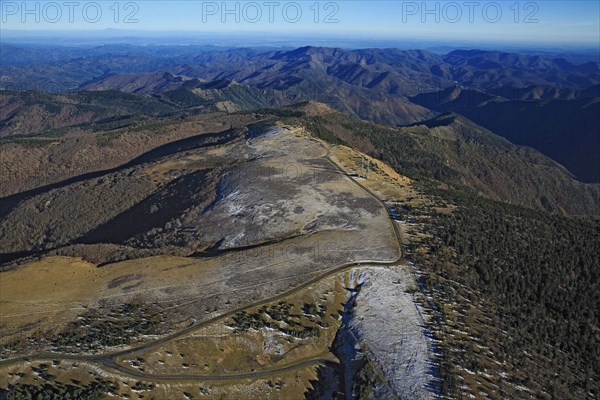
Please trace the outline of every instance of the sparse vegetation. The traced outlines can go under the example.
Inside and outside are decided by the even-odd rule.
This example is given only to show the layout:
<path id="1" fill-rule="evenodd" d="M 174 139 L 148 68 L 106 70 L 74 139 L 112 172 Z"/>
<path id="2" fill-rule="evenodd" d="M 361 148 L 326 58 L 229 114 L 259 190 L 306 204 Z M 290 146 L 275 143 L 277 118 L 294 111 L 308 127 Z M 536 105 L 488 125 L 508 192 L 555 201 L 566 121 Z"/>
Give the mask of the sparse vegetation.
<path id="1" fill-rule="evenodd" d="M 353 378 L 352 391 L 357 400 L 368 400 L 373 399 L 374 391 L 376 388 L 381 387 L 384 383 L 379 375 L 376 371 L 371 361 L 366 361 L 363 367 L 357 372 Z"/>
<path id="2" fill-rule="evenodd" d="M 55 140 L 57 139 L 41 137 L 43 138 L 33 137 L 29 138 L 23 137 L 14 138 L 8 137 L 10 138 L 0 138 L 0 146 L 7 144 L 12 143 L 19 145 L 25 148 L 41 148 L 49 146 L 58 142 Z"/>
<path id="3" fill-rule="evenodd" d="M 111 145 L 111 144 L 114 140 L 120 136 L 120 132 L 116 131 L 117 132 L 113 131 L 114 132 L 109 132 L 100 134 L 96 136 L 97 144 L 100 147 L 105 147 Z"/>
<path id="4" fill-rule="evenodd" d="M 110 311 L 106 316 L 95 310 L 86 312 L 52 340 L 52 346 L 56 351 L 67 352 L 95 351 L 105 347 L 116 346 L 129 343 L 133 339 L 145 335 L 155 334 L 161 332 L 163 317 L 157 308 L 137 303 L 126 303 Z"/>
<path id="5" fill-rule="evenodd" d="M 48 369 L 49 367 L 47 364 L 43 363 L 38 365 L 37 367 L 33 366 L 31 368 L 33 372 L 45 381 L 51 381 L 56 377 L 48 373 Z"/>
<path id="6" fill-rule="evenodd" d="M 271 328 L 276 329 L 285 334 L 298 338 L 318 337 L 321 333 L 319 326 L 306 326 L 301 321 L 302 315 L 290 313 L 292 305 L 283 301 L 270 307 L 264 306 L 257 312 L 248 314 L 244 311 L 238 312 L 232 319 L 234 320 L 229 325 L 235 328 L 235 331 L 239 333 L 250 329 L 259 330 L 263 328 Z M 318 325 L 315 319 L 320 311 L 314 303 L 313 306 L 316 314 L 308 314 L 309 321 Z"/>
<path id="7" fill-rule="evenodd" d="M 155 384 L 150 384 L 143 382 L 138 381 L 133 385 L 131 387 L 132 390 L 137 391 L 150 391 L 154 389 L 155 388 Z"/>
<path id="8" fill-rule="evenodd" d="M 20 384 L 10 385 L 5 389 L 0 388 L 0 397 L 10 400 L 27 400 L 31 399 L 58 400 L 74 399 L 81 400 L 101 400 L 108 394 L 117 394 L 117 386 L 112 382 L 100 379 L 98 379 L 86 385 L 81 385 L 65 384 L 61 382 L 46 383 L 40 386 L 32 384 Z"/>

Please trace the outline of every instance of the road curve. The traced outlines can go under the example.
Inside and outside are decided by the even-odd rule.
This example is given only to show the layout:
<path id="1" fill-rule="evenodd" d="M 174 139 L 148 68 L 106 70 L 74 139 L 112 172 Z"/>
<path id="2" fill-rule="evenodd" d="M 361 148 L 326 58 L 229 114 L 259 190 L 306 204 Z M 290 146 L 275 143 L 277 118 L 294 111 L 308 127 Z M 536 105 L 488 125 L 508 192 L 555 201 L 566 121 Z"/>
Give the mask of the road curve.
<path id="1" fill-rule="evenodd" d="M 220 315 L 198 323 L 193 323 L 187 327 L 171 334 L 133 348 L 108 354 L 98 355 L 74 355 L 63 353 L 46 352 L 8 359 L 0 360 L 0 368 L 23 362 L 55 360 L 87 362 L 100 365 L 109 370 L 113 370 L 130 377 L 150 381 L 184 381 L 188 380 L 201 381 L 220 381 L 259 378 L 310 366 L 331 363 L 330 360 L 320 357 L 301 361 L 278 368 L 239 374 L 217 375 L 152 375 L 128 368 L 118 363 L 118 358 L 134 356 L 139 353 L 162 345 L 170 341 L 181 337 L 193 331 L 234 315 L 246 309 L 264 305 L 281 300 L 316 283 L 333 275 L 362 265 L 383 266 L 396 266 L 402 264 L 404 260 L 404 255 L 401 234 L 387 205 L 375 193 L 353 178 L 330 158 L 331 150 L 326 148 L 327 153 L 324 157 L 334 168 L 379 202 L 386 211 L 395 236 L 397 240 L 399 252 L 397 259 L 390 261 L 376 261 L 362 260 L 341 265 L 319 275 L 295 287 L 276 296 L 268 298 L 241 306 Z"/>

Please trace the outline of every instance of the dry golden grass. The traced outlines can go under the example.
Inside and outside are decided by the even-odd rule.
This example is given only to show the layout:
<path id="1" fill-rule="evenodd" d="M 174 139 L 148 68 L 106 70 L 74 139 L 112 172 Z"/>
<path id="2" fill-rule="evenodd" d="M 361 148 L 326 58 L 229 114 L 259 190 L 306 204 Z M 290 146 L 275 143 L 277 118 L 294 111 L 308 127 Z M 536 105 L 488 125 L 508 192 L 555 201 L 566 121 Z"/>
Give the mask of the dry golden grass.
<path id="1" fill-rule="evenodd" d="M 28 335 L 36 331 L 58 331 L 86 309 L 120 304 L 140 300 L 147 303 L 158 303 L 171 313 L 192 304 L 194 313 L 181 318 L 185 319 L 194 316 L 200 319 L 266 297 L 273 296 L 341 263 L 346 253 L 331 249 L 333 256 L 340 260 L 317 269 L 310 262 L 315 253 L 291 254 L 290 249 L 315 249 L 324 243 L 345 243 L 354 237 L 351 231 L 324 231 L 312 235 L 300 237 L 266 247 L 259 252 L 251 250 L 232 256 L 198 259 L 170 256 L 159 256 L 123 261 L 99 267 L 78 258 L 62 257 L 48 257 L 41 260 L 19 266 L 0 275 L 0 329 L 3 344 L 15 340 L 15 335 Z M 198 308 L 209 300 L 217 301 L 206 314 L 198 314 Z M 266 286 L 260 276 L 271 276 L 270 285 Z"/>
<path id="2" fill-rule="evenodd" d="M 412 181 L 408 178 L 399 174 L 384 163 L 361 153 L 346 146 L 339 145 L 331 147 L 331 159 L 349 173 L 361 176 L 365 173 L 362 169 L 362 161 L 364 158 L 365 168 L 368 161 L 370 164 L 368 179 L 358 178 L 362 184 L 372 190 L 382 198 L 392 201 L 398 201 L 404 199 L 413 193 L 410 186 Z"/>
<path id="3" fill-rule="evenodd" d="M 418 189 L 414 187 L 414 182 L 409 178 L 400 174 L 383 162 L 368 156 L 349 147 L 340 145 L 331 146 L 325 143 L 323 144 L 330 147 L 330 156 L 332 160 L 348 173 L 360 175 L 356 179 L 362 184 L 383 199 L 391 203 L 401 203 L 411 207 L 434 206 L 431 198 L 421 193 Z M 367 159 L 371 166 L 367 180 L 360 176 L 363 174 L 362 167 L 362 158 L 366 165 Z M 454 210 L 451 205 L 446 208 L 440 208 L 438 212 L 445 213 L 450 213 Z"/>
<path id="4" fill-rule="evenodd" d="M 298 339 L 267 328 L 237 332 L 230 326 L 233 322 L 232 318 L 223 319 L 159 347 L 120 360 L 123 365 L 128 367 L 136 360 L 146 373 L 164 375 L 181 373 L 190 374 L 215 375 L 245 373 L 269 369 L 279 368 L 305 360 L 321 357 L 336 359 L 329 351 L 341 322 L 338 317 L 343 308 L 345 297 L 344 281 L 345 273 L 340 273 L 329 277 L 280 300 L 292 305 L 290 313 L 301 315 L 300 323 L 307 326 L 316 326 L 303 313 L 301 308 L 305 303 L 322 305 L 326 307 L 325 315 L 320 320 L 329 326 L 321 329 L 321 336 L 302 339 Z M 257 312 L 260 307 L 254 307 L 244 310 L 249 314 Z"/>
<path id="5" fill-rule="evenodd" d="M 118 396 L 111 396 L 106 398 L 127 398 L 132 400 L 145 398 L 166 399 L 185 399 L 184 393 L 192 394 L 193 399 L 206 399 L 210 400 L 225 399 L 236 399 L 245 400 L 270 398 L 285 400 L 304 399 L 303 393 L 311 386 L 310 381 L 317 379 L 316 367 L 311 366 L 285 372 L 273 377 L 256 379 L 244 379 L 220 381 L 195 381 L 191 380 L 144 382 L 155 386 L 150 390 L 137 390 L 133 389 L 140 380 L 126 377 L 113 372 L 103 371 L 92 363 L 63 361 L 54 366 L 51 360 L 31 363 L 23 363 L 5 368 L 0 376 L 0 387 L 6 387 L 10 384 L 28 384 L 41 385 L 45 383 L 43 379 L 38 376 L 32 371 L 31 367 L 37 367 L 44 362 L 49 366 L 48 373 L 55 376 L 54 381 L 72 385 L 74 379 L 82 385 L 86 385 L 97 379 L 113 382 L 117 385 Z M 19 372 L 25 375 L 19 377 Z"/>
<path id="6" fill-rule="evenodd" d="M 9 340 L 12 333 L 24 334 L 33 330 L 58 329 L 87 308 L 98 306 L 100 301 L 113 300 L 117 303 L 123 303 L 138 297 L 154 298 L 161 289 L 182 286 L 182 282 L 192 282 L 199 279 L 211 280 L 210 270 L 217 267 L 217 260 L 192 260 L 178 257 L 160 256 L 115 263 L 101 268 L 77 258 L 63 257 L 49 257 L 2 273 L 0 281 L 0 318 L 4 341 Z M 117 284 L 118 279 L 122 279 L 124 284 Z M 149 296 L 151 290 L 155 295 Z"/>
<path id="7" fill-rule="evenodd" d="M 0 281 L 0 319 L 3 329 L 10 328 L 17 330 L 21 327 L 32 324 L 39 324 L 47 320 L 59 321 L 73 318 L 82 309 L 90 289 L 105 271 L 97 269 L 94 265 L 81 260 L 63 257 L 54 257 L 25 265 L 18 269 L 2 273 Z"/>
<path id="8" fill-rule="evenodd" d="M 345 298 L 344 283 L 347 279 L 347 273 L 339 273 L 315 283 L 281 300 L 292 305 L 291 313 L 300 314 L 303 303 L 315 303 L 327 306 L 325 317 L 321 319 L 329 324 L 329 328 L 323 329 L 321 338 L 296 339 L 282 334 L 274 334 L 275 341 L 265 329 L 258 331 L 249 331 L 234 335 L 231 329 L 224 324 L 232 319 L 218 321 L 160 347 L 135 356 L 143 359 L 141 365 L 145 373 L 161 375 L 192 374 L 213 375 L 250 372 L 284 367 L 305 360 L 317 358 L 337 359 L 329 351 L 340 324 L 337 315 L 342 309 Z M 70 383 L 73 378 L 85 385 L 97 378 L 117 383 L 119 394 L 127 394 L 131 399 L 146 398 L 184 398 L 184 393 L 192 394 L 194 398 L 213 399 L 231 398 L 244 399 L 302 399 L 316 377 L 316 366 L 300 367 L 290 371 L 273 373 L 269 378 L 240 379 L 221 381 L 191 381 L 184 378 L 180 381 L 169 381 L 158 379 L 152 382 L 154 388 L 149 391 L 138 391 L 131 389 L 139 379 L 130 378 L 114 371 L 106 371 L 91 363 L 63 361 L 55 365 L 47 359 L 48 373 L 55 376 L 54 381 Z M 38 268 L 53 278 L 52 282 L 58 279 L 49 268 L 55 268 L 61 275 L 104 282 L 111 275 L 90 264 L 68 258 L 58 258 L 32 264 L 27 268 Z M 33 372 L 30 367 L 40 365 L 40 361 L 35 363 L 24 362 L 4 368 L 0 383 L 2 387 L 17 383 L 41 385 L 45 382 Z M 266 340 L 272 340 L 272 345 L 280 344 L 283 354 L 277 359 L 269 358 L 264 351 Z M 83 295 L 74 288 L 60 296 L 54 291 L 48 291 L 39 295 L 59 297 L 68 301 L 79 298 Z M 161 258 L 160 263 L 167 272 L 181 266 L 176 258 Z M 126 271 L 137 267 L 135 263 L 120 263 L 119 267 Z M 258 306 L 245 310 L 249 313 L 257 311 Z M 23 277 L 15 276 L 11 282 L 21 281 Z M 302 319 L 302 324 L 310 324 L 309 320 Z M 79 290 L 84 290 L 84 286 L 79 285 Z M 128 360 L 123 360 L 123 364 L 128 365 Z M 20 378 L 16 373 L 25 373 Z"/>

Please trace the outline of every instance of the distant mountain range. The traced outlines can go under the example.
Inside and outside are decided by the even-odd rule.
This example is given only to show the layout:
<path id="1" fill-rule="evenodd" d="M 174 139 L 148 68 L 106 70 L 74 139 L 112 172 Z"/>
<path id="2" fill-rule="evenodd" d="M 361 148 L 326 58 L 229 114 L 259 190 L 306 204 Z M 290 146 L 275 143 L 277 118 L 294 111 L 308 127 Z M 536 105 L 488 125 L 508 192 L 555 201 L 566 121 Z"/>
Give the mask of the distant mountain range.
<path id="1" fill-rule="evenodd" d="M 402 93 L 430 85 L 446 87 L 448 82 L 456 81 L 464 85 L 487 89 L 505 86 L 524 87 L 543 84 L 565 87 L 584 87 L 599 83 L 598 63 L 590 62 L 576 65 L 562 58 L 550 59 L 543 57 L 493 51 L 471 50 L 457 50 L 441 55 L 422 50 L 376 49 L 350 50 L 309 46 L 287 51 L 265 51 L 261 49 L 224 49 L 212 46 L 148 46 L 110 45 L 88 48 L 59 47 L 38 49 L 34 47 L 2 44 L 2 65 L 3 85 L 16 84 L 26 81 L 35 89 L 36 79 L 15 79 L 14 74 L 18 68 L 32 78 L 44 75 L 50 84 L 66 89 L 73 89 L 72 83 L 81 84 L 111 74 L 121 73 L 165 71 L 210 80 L 226 78 L 258 85 L 273 85 L 273 75 L 302 78 L 302 71 L 320 72 L 353 85 L 383 89 L 390 93 Z M 297 81 L 284 79 L 281 83 L 284 88 Z M 53 75 L 54 69 L 61 69 L 65 75 L 61 77 Z"/>
<path id="2" fill-rule="evenodd" d="M 495 51 L 457 50 L 441 55 L 422 50 L 377 49 L 350 50 L 307 46 L 292 50 L 225 49 L 209 46 L 127 46 L 115 45 L 76 49 L 52 48 L 43 52 L 35 48 L 3 45 L 3 60 L 0 72 L 2 85 L 7 88 L 53 91 L 117 91 L 147 95 L 150 103 L 162 102 L 160 108 L 172 110 L 201 107 L 225 111 L 235 111 L 277 106 L 315 99 L 349 115 L 372 121 L 395 125 L 407 125 L 430 119 L 444 112 L 459 113 L 517 144 L 531 146 L 561 163 L 579 179 L 588 182 L 600 182 L 600 168 L 597 161 L 600 149 L 598 128 L 600 71 L 598 63 L 574 64 L 562 58 L 555 59 Z M 8 109 L 0 115 L 7 132 L 17 132 L 14 122 L 18 120 Z"/>

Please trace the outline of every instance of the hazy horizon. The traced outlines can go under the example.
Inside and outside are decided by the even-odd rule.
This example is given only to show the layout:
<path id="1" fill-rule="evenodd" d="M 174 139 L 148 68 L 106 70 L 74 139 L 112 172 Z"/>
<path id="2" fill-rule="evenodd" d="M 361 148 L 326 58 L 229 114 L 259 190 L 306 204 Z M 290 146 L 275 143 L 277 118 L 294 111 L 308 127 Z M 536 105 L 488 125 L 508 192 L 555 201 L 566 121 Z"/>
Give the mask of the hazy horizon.
<path id="1" fill-rule="evenodd" d="M 77 35 L 62 31 L 40 35 L 31 31 L 18 31 L 4 32 L 0 45 L 7 45 L 31 47 L 74 47 L 89 48 L 105 46 L 187 46 L 210 47 L 226 49 L 245 48 L 290 50 L 306 46 L 336 48 L 351 50 L 371 48 L 395 48 L 403 50 L 423 50 L 439 54 L 446 54 L 455 50 L 469 50 L 498 51 L 531 55 L 538 55 L 550 58 L 564 58 L 576 64 L 582 64 L 590 61 L 600 63 L 600 49 L 589 46 L 561 46 L 541 45 L 537 43 L 522 43 L 444 40 L 430 40 L 411 38 L 395 39 L 377 39 L 329 36 L 290 35 L 273 38 L 262 36 L 258 34 L 220 33 L 206 33 L 199 37 L 190 32 L 171 32 L 158 35 L 154 32 L 136 35 L 138 33 L 111 29 L 110 31 L 89 31 L 81 32 Z"/>
<path id="2" fill-rule="evenodd" d="M 500 44 L 561 48 L 599 48 L 599 20 L 600 7 L 598 2 L 584 1 L 463 2 L 443 1 L 422 2 L 402 1 L 375 1 L 363 2 L 347 0 L 323 2 L 301 1 L 275 2 L 229 1 L 176 1 L 167 3 L 151 1 L 123 2 L 93 2 L 3 1 L 1 5 L 2 40 L 23 36 L 42 38 L 49 35 L 106 36 L 122 33 L 132 36 L 148 37 L 154 35 L 200 35 L 251 36 L 258 40 L 274 41 L 282 37 L 295 37 L 376 41 L 468 42 L 493 45 Z"/>

